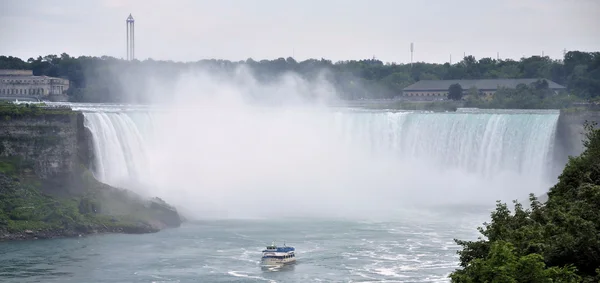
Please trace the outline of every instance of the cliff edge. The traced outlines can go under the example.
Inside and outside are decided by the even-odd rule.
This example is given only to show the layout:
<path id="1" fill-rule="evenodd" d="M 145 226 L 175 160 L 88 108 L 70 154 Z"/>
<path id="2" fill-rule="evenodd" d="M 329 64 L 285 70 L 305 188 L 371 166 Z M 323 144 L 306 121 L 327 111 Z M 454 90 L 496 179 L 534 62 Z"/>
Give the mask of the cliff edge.
<path id="1" fill-rule="evenodd" d="M 165 228 L 181 226 L 181 219 L 177 210 L 158 198 L 146 199 L 128 190 L 111 187 L 96 180 L 88 168 L 91 152 L 89 148 L 90 141 L 83 123 L 83 115 L 68 108 L 44 108 L 33 104 L 19 105 L 4 103 L 0 105 L 0 241 L 6 240 L 48 238 L 70 236 L 77 236 L 95 233 L 152 233 Z"/>

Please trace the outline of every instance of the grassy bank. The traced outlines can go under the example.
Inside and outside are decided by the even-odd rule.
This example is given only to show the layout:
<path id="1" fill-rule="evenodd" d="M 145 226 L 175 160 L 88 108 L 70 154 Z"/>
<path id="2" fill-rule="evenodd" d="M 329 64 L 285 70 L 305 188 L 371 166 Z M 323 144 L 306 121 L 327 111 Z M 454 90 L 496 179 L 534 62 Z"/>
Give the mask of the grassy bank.
<path id="1" fill-rule="evenodd" d="M 35 103 L 15 104 L 11 102 L 5 101 L 0 101 L 0 117 L 5 120 L 9 120 L 13 118 L 25 117 L 29 116 L 34 117 L 42 115 L 66 115 L 77 114 L 68 107 L 48 107 L 43 103 Z"/>
<path id="2" fill-rule="evenodd" d="M 457 108 L 463 107 L 464 102 L 447 100 L 439 101 L 401 101 L 396 100 L 392 101 L 383 101 L 375 103 L 356 104 L 352 106 L 368 109 L 380 109 L 403 110 L 428 111 L 442 112 L 451 111 L 456 111 Z"/>
<path id="3" fill-rule="evenodd" d="M 7 240 L 37 238 L 50 238 L 95 233 L 113 232 L 130 233 L 144 233 L 155 232 L 166 227 L 172 227 L 179 226 L 180 222 L 177 212 L 158 200 L 152 201 L 144 199 L 128 191 L 111 187 L 96 181 L 89 171 L 84 170 L 78 181 L 78 190 L 76 194 L 51 195 L 43 192 L 42 187 L 44 180 L 38 179 L 24 163 L 13 158 L 0 160 L 0 240 Z"/>
<path id="4" fill-rule="evenodd" d="M 435 101 L 400 101 L 396 100 L 359 103 L 355 102 L 347 106 L 369 109 L 411 110 L 422 111 L 431 111 L 438 112 L 455 111 L 459 108 L 501 109 L 558 109 L 565 114 L 575 114 L 585 112 L 600 112 L 600 107 L 594 104 L 572 103 L 566 103 L 545 101 L 538 104 L 527 104 L 519 105 L 511 103 L 503 103 L 502 101 L 494 100 L 485 101 L 481 100 L 474 101 L 467 99 L 462 101 L 445 100 Z"/>

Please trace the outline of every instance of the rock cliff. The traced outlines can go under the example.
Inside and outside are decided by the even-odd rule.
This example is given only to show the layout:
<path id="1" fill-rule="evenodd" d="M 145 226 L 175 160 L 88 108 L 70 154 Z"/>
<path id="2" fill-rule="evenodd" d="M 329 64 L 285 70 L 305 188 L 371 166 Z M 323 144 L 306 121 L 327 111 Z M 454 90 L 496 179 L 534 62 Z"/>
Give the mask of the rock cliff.
<path id="1" fill-rule="evenodd" d="M 600 124 L 600 111 L 592 111 L 588 110 L 584 111 L 569 112 L 561 111 L 558 122 L 557 127 L 554 159 L 555 161 L 555 167 L 554 169 L 555 175 L 559 175 L 568 161 L 568 156 L 578 156 L 583 152 L 584 126 L 585 121 L 594 122 Z"/>
<path id="2" fill-rule="evenodd" d="M 106 232 L 137 233 L 155 232 L 164 228 L 180 226 L 181 220 L 176 209 L 157 199 L 149 200 L 124 189 L 114 188 L 96 180 L 88 169 L 91 158 L 90 136 L 83 124 L 83 115 L 65 108 L 50 109 L 26 105 L 0 104 L 0 240 L 44 238 Z"/>
<path id="3" fill-rule="evenodd" d="M 43 179 L 50 179 L 63 176 L 74 171 L 84 159 L 80 154 L 86 152 L 84 148 L 80 148 L 81 144 L 85 146 L 84 137 L 83 117 L 81 113 L 77 113 L 66 109 L 33 109 L 26 107 L 28 109 L 19 111 L 15 108 L 11 111 L 5 111 L 0 118 L 0 156 L 5 158 L 18 157 L 24 162 L 29 163 L 37 176 Z"/>

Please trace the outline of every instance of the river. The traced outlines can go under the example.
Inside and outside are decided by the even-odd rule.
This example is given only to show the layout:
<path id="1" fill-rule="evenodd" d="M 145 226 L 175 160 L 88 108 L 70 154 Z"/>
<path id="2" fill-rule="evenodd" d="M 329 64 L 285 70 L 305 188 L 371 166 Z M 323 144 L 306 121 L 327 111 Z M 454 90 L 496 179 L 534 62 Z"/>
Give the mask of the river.
<path id="1" fill-rule="evenodd" d="M 542 194 L 557 180 L 551 172 L 558 111 L 507 111 L 462 109 L 455 113 L 440 113 L 354 110 L 348 109 L 273 110 L 241 108 L 233 110 L 191 107 L 174 111 L 127 105 L 69 104 L 85 114 L 85 124 L 93 139 L 94 173 L 99 180 L 115 186 L 125 187 L 149 196 L 158 196 L 177 206 L 191 221 L 178 228 L 145 235 L 100 235 L 71 239 L 0 243 L 0 278 L 2 282 L 437 282 L 448 282 L 448 274 L 458 267 L 457 247 L 452 239 L 476 239 L 478 226 L 488 219 L 496 200 L 525 199 L 529 193 Z M 263 270 L 259 266 L 260 251 L 273 241 L 297 247 L 298 264 L 285 269 Z"/>
<path id="2" fill-rule="evenodd" d="M 457 248 L 452 238 L 476 239 L 476 228 L 485 218 L 490 208 L 466 209 L 456 209 L 421 212 L 390 221 L 363 221 L 314 219 L 260 220 L 218 220 L 187 223 L 180 228 L 165 230 L 155 234 L 137 235 L 102 235 L 71 239 L 0 243 L 0 277 L 2 282 L 204 282 L 448 282 L 447 275 L 457 267 Z M 298 260 L 295 265 L 281 269 L 264 270 L 259 266 L 260 252 L 272 240 L 296 247 Z"/>

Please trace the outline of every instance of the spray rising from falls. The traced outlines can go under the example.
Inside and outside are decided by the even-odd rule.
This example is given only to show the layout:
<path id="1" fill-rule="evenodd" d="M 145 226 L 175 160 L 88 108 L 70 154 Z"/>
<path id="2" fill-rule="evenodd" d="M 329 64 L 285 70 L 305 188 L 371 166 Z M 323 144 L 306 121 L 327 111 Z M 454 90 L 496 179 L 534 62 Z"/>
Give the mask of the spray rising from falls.
<path id="1" fill-rule="evenodd" d="M 199 110 L 163 111 L 115 111 L 96 110 L 85 112 L 85 125 L 93 134 L 95 158 L 94 171 L 99 180 L 115 186 L 127 187 L 150 195 L 157 195 L 199 216 L 258 217 L 267 216 L 349 216 L 388 211 L 407 205 L 492 204 L 496 199 L 509 200 L 546 191 L 553 181 L 550 171 L 558 112 L 512 113 L 485 112 L 439 113 L 422 113 L 312 109 L 246 109 L 235 112 L 206 108 Z"/>

